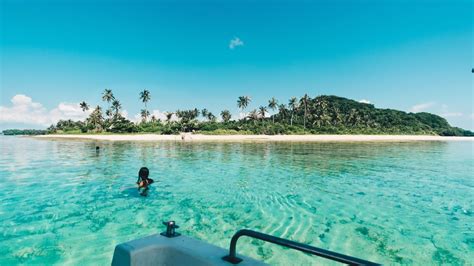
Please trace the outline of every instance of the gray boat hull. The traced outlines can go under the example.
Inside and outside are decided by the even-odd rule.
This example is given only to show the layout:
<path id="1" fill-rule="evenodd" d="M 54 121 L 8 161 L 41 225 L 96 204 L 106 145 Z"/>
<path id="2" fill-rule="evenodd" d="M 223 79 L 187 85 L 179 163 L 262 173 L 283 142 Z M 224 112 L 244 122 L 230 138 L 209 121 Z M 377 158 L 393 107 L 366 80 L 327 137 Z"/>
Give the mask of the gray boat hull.
<path id="1" fill-rule="evenodd" d="M 115 249 L 112 261 L 112 266 L 146 266 L 167 265 L 172 266 L 191 265 L 198 266 L 225 265 L 227 266 L 234 265 L 221 259 L 223 256 L 228 255 L 228 250 L 210 244 L 196 239 L 184 236 L 169 238 L 158 234 L 124 243 L 117 245 Z M 239 255 L 244 260 L 238 265 L 268 265 L 264 263 L 251 258 Z"/>

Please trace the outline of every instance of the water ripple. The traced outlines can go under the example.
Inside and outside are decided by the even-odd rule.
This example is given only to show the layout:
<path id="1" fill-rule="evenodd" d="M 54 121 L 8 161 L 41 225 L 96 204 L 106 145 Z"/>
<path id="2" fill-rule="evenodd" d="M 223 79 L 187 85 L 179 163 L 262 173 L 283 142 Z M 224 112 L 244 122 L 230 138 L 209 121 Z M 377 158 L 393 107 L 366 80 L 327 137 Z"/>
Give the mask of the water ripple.
<path id="1" fill-rule="evenodd" d="M 162 231 L 161 221 L 175 219 L 181 227 L 181 232 L 226 248 L 232 235 L 239 229 L 248 228 L 343 253 L 387 264 L 428 265 L 468 265 L 474 255 L 474 221 L 472 189 L 474 185 L 474 160 L 472 143 L 452 142 L 372 143 L 152 143 L 74 141 L 53 141 L 0 137 L 3 152 L 0 161 L 0 247 L 0 265 L 31 264 L 91 265 L 109 264 L 115 244 Z M 244 237 L 239 243 L 239 252 L 265 261 L 274 265 L 334 265 L 328 261 Z M 148 198 L 139 196 L 134 184 L 140 166 L 148 166 L 155 181 Z M 96 144 L 102 147 L 99 156 L 94 151 Z"/>

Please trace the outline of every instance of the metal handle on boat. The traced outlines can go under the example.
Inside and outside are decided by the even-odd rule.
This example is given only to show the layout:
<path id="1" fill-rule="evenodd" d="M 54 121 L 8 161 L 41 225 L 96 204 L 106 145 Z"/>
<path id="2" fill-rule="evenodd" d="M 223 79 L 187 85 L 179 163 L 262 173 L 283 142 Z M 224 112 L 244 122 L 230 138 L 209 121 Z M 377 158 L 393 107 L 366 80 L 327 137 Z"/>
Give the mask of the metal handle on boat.
<path id="1" fill-rule="evenodd" d="M 167 226 L 166 231 L 167 232 L 163 232 L 159 234 L 161 235 L 170 238 L 179 236 L 182 234 L 175 232 L 175 229 L 179 228 L 178 224 L 177 226 L 175 222 L 176 221 L 166 221 L 168 222 L 162 222 L 164 223 L 162 224 Z"/>
<path id="2" fill-rule="evenodd" d="M 347 264 L 352 265 L 381 265 L 376 263 L 330 251 L 304 244 L 281 238 L 258 232 L 246 229 L 238 231 L 232 238 L 230 244 L 229 255 L 223 257 L 222 259 L 236 265 L 243 260 L 237 257 L 236 256 L 236 248 L 237 240 L 242 236 L 246 236 L 258 239 L 293 249 L 312 254 L 317 256 Z"/>

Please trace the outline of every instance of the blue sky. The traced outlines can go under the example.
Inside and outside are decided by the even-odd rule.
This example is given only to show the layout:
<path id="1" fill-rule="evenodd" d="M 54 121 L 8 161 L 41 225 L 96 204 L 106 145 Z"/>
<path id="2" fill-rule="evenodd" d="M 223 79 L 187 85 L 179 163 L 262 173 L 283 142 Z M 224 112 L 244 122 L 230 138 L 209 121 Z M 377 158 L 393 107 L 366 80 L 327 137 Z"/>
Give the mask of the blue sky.
<path id="1" fill-rule="evenodd" d="M 428 111 L 444 116 L 454 125 L 474 130 L 472 73 L 473 61 L 473 7 L 471 1 L 272 1 L 20 1 L 2 0 L 1 5 L 1 24 L 0 45 L 1 61 L 0 128 L 13 127 L 41 127 L 56 119 L 69 117 L 78 118 L 82 116 L 76 108 L 78 102 L 84 100 L 92 105 L 100 104 L 100 94 L 106 88 L 111 88 L 132 119 L 142 107 L 137 94 L 145 88 L 151 91 L 152 97 L 150 108 L 161 112 L 187 108 L 207 108 L 215 113 L 227 108 L 237 115 L 236 98 L 241 95 L 252 96 L 252 108 L 264 104 L 273 96 L 285 103 L 292 96 L 330 94 L 360 100 L 369 100 L 377 107 L 398 109 L 408 111 Z M 229 47 L 233 39 L 236 47 Z"/>

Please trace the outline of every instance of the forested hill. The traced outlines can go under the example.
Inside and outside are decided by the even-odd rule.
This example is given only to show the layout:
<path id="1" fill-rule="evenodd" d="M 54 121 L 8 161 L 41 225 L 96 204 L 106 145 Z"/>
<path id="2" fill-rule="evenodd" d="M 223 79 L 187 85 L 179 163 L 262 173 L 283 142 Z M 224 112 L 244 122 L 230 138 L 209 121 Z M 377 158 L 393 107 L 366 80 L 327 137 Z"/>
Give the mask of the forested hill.
<path id="1" fill-rule="evenodd" d="M 220 111 L 220 119 L 206 108 L 200 109 L 196 108 L 165 113 L 166 117 L 161 119 L 150 114 L 146 106 L 141 112 L 141 121 L 132 122 L 121 114 L 122 106 L 118 99 L 114 97 L 111 90 L 105 90 L 102 99 L 107 103 L 105 113 L 100 105 L 95 106 L 90 112 L 88 118 L 82 121 L 61 120 L 47 129 L 46 133 L 136 133 L 177 134 L 181 132 L 192 132 L 206 134 L 267 134 L 271 135 L 280 134 L 380 134 L 405 135 L 416 134 L 450 136 L 474 136 L 473 132 L 450 126 L 446 119 L 430 113 L 408 113 L 396 110 L 375 108 L 373 104 L 367 104 L 336 96 L 319 96 L 312 98 L 306 95 L 300 98 L 293 97 L 283 103 L 274 98 L 269 99 L 267 103 L 253 103 L 250 96 L 240 96 L 237 100 L 237 106 L 246 116 L 239 119 L 232 118 L 231 112 L 227 109 Z M 140 94 L 140 98 L 145 104 L 149 99 L 149 92 L 145 90 Z M 24 131 L 13 130 L 4 132 L 4 134 L 29 134 Z M 89 110 L 89 105 L 83 101 L 79 106 L 85 111 Z M 45 132 L 32 132 L 39 135 Z M 255 110 L 249 106 L 258 106 Z"/>
<path id="2" fill-rule="evenodd" d="M 47 133 L 46 130 L 27 129 L 6 129 L 8 130 L 3 130 L 2 133 L 4 135 L 43 135 Z"/>
<path id="3" fill-rule="evenodd" d="M 435 134 L 445 136 L 474 136 L 473 132 L 459 128 L 453 127 L 443 118 L 437 115 L 425 112 L 417 113 L 408 113 L 401 111 L 390 109 L 383 109 L 375 108 L 374 105 L 359 102 L 342 97 L 332 96 L 319 96 L 314 98 L 304 97 L 301 98 L 295 111 L 294 124 L 306 126 L 308 130 L 335 132 L 347 131 L 351 132 L 401 134 Z M 284 119 L 291 115 L 291 110 L 288 109 L 280 111 L 277 115 L 279 120 Z"/>

